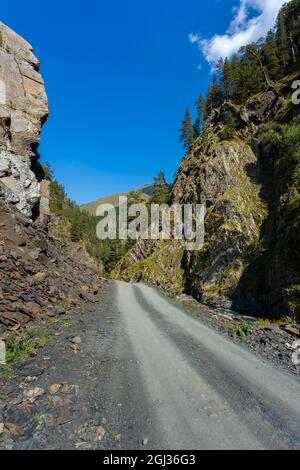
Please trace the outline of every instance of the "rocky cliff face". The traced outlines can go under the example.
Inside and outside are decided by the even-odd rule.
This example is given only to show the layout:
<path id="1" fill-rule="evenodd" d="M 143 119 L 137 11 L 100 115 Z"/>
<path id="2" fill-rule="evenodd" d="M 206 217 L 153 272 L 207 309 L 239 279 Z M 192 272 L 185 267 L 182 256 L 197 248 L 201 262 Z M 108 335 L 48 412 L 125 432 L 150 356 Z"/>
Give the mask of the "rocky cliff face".
<path id="1" fill-rule="evenodd" d="M 300 246 L 299 232 L 300 224 L 295 212 L 288 217 L 287 210 L 280 206 L 292 182 L 285 179 L 279 167 L 285 167 L 286 154 L 278 149 L 269 129 L 277 124 L 289 125 L 300 110 L 291 104 L 291 82 L 295 76 L 277 83 L 278 90 L 271 90 L 252 97 L 241 107 L 228 102 L 214 111 L 204 131 L 180 166 L 171 194 L 171 203 L 200 203 L 205 201 L 207 206 L 205 243 L 200 251 L 186 252 L 173 241 L 160 244 L 139 241 L 118 266 L 112 275 L 127 281 L 148 281 L 174 293 L 186 292 L 205 304 L 247 311 L 257 315 L 280 316 L 291 314 L 300 300 L 300 267 L 298 250 L 294 247 Z M 234 133 L 229 138 L 224 131 L 227 125 L 228 113 L 234 116 L 237 123 Z M 299 209 L 299 193 L 293 202 Z"/>
<path id="2" fill-rule="evenodd" d="M 39 72 L 39 61 L 34 55 L 32 47 L 28 43 L 0 21 L 0 155 L 0 189 L 2 197 L 8 202 L 14 204 L 20 212 L 31 218 L 36 218 L 39 213 L 39 204 L 43 194 L 43 210 L 47 212 L 47 190 L 45 183 L 41 188 L 42 172 L 38 162 L 37 150 L 39 142 L 41 127 L 48 115 L 48 103 L 43 80 Z"/>

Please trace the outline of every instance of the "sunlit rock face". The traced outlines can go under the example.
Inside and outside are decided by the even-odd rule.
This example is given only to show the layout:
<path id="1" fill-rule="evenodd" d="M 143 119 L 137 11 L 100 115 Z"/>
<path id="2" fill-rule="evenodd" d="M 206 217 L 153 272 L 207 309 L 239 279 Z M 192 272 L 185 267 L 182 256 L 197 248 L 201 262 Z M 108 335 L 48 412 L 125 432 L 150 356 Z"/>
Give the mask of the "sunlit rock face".
<path id="1" fill-rule="evenodd" d="M 43 178 L 41 169 L 38 163 L 37 149 L 39 142 L 41 128 L 48 115 L 48 103 L 43 80 L 39 72 L 39 60 L 35 57 L 31 45 L 6 26 L 0 22 L 0 195 L 5 201 L 13 204 L 26 216 L 32 218 L 35 213 L 39 214 L 39 204 L 41 197 L 41 182 Z"/>

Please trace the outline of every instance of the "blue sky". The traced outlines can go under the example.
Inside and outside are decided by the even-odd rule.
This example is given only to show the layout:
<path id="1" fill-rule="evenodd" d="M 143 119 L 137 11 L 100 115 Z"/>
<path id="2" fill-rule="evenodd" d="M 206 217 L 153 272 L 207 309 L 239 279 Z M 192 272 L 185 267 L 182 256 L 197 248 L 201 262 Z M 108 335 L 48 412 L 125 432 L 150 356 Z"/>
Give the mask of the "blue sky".
<path id="1" fill-rule="evenodd" d="M 226 40 L 235 38 L 237 34 L 253 26 L 248 22 L 256 18 L 255 7 L 264 18 L 258 21 L 263 29 L 263 20 L 270 12 L 263 9 L 281 0 L 144 0 L 85 0 L 40 2 L 41 0 L 12 0 L 1 4 L 1 20 L 30 42 L 41 62 L 41 71 L 45 81 L 51 112 L 50 118 L 43 130 L 40 151 L 43 161 L 50 161 L 57 178 L 65 187 L 70 197 L 80 203 L 88 202 L 104 195 L 128 190 L 150 181 L 162 169 L 170 181 L 184 155 L 178 140 L 178 129 L 187 104 L 192 107 L 198 95 L 206 90 L 210 77 L 210 69 L 214 54 L 223 53 L 218 47 Z M 243 7 L 250 10 L 238 25 L 237 16 L 243 14 Z M 226 35 L 219 40 L 216 34 Z"/>

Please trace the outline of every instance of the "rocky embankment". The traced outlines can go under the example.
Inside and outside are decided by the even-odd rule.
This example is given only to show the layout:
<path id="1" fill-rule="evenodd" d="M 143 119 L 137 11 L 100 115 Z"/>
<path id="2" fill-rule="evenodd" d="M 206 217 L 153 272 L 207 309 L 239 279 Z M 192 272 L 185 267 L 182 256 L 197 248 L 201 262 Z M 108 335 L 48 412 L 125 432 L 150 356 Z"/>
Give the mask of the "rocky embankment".
<path id="1" fill-rule="evenodd" d="M 297 352 L 296 342 L 300 340 L 300 327 L 292 322 L 290 318 L 284 318 L 279 321 L 271 321 L 264 319 L 259 319 L 238 313 L 234 311 L 222 308 L 211 308 L 198 302 L 190 296 L 182 295 L 178 295 L 175 303 L 182 305 L 186 312 L 203 323 L 207 325 L 232 341 L 248 349 L 253 353 L 276 366 L 290 371 L 291 373 L 299 374 L 300 370 L 299 364 L 291 360 L 293 353 Z"/>
<path id="2" fill-rule="evenodd" d="M 185 252 L 178 241 L 162 242 L 139 241 L 128 253 L 113 272 L 113 277 L 127 281 L 144 281 L 163 288 L 173 294 L 187 293 L 202 303 L 210 306 L 233 309 L 259 317 L 299 317 L 300 290 L 299 251 L 299 218 L 298 214 L 299 194 L 293 184 L 292 172 L 295 162 L 287 156 L 293 145 L 293 131 L 297 132 L 296 118 L 300 109 L 291 103 L 292 82 L 298 77 L 297 73 L 277 83 L 275 88 L 249 98 L 244 104 L 239 106 L 227 101 L 218 109 L 214 110 L 198 140 L 194 144 L 191 151 L 182 161 L 171 193 L 170 203 L 205 203 L 207 208 L 205 223 L 205 244 L 199 252 Z M 228 115 L 236 124 L 228 137 Z M 277 143 L 286 133 L 286 150 Z"/>
<path id="3" fill-rule="evenodd" d="M 98 266 L 88 255 L 82 246 L 61 238 L 57 235 L 58 227 L 50 225 L 49 232 L 41 228 L 34 227 L 26 217 L 9 207 L 1 206 L 0 211 L 0 229 L 1 233 L 0 250 L 0 332 L 4 333 L 5 329 L 24 326 L 32 320 L 40 320 L 54 317 L 64 313 L 81 302 L 94 302 L 101 286 L 98 274 Z"/>
<path id="4" fill-rule="evenodd" d="M 109 448 L 117 447 L 121 437 L 117 426 L 107 423 L 107 411 L 104 407 L 107 397 L 103 396 L 102 381 L 106 371 L 106 351 L 103 345 L 106 335 L 111 328 L 105 315 L 109 310 L 109 305 L 103 303 L 106 287 L 102 285 L 98 295 L 93 295 L 93 301 L 83 301 L 66 309 L 60 307 L 53 318 L 40 318 L 31 323 L 26 329 L 19 330 L 19 335 L 14 352 L 15 356 L 19 355 L 19 360 L 13 364 L 9 364 L 1 371 L 0 384 L 0 449 L 8 450 L 59 449 L 79 449 L 100 448 L 104 439 L 109 441 Z M 94 303 L 100 299 L 102 303 Z"/>

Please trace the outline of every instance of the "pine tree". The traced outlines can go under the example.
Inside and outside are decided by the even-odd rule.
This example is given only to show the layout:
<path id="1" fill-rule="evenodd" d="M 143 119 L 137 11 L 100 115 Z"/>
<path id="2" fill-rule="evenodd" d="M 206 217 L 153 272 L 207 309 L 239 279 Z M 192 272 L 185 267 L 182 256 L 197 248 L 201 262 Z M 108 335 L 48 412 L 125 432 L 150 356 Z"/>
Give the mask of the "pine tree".
<path id="1" fill-rule="evenodd" d="M 279 57 L 279 53 L 276 39 L 276 35 L 274 30 L 270 30 L 267 35 L 265 42 L 262 48 L 263 58 L 268 70 L 270 76 L 272 80 L 277 80 L 282 77 L 284 72 L 281 68 Z"/>
<path id="2" fill-rule="evenodd" d="M 280 61 L 283 71 L 285 71 L 286 70 L 291 58 L 291 56 L 289 48 L 289 41 L 287 29 L 286 24 L 285 14 L 285 10 L 283 8 L 280 13 L 279 13 L 277 25 L 277 34 L 279 57 Z"/>
<path id="3" fill-rule="evenodd" d="M 210 86 L 208 91 L 207 102 L 207 107 L 209 114 L 211 113 L 213 109 L 218 107 L 222 104 L 223 98 L 222 93 L 222 89 L 219 83 L 218 78 L 216 74 L 214 74 L 212 80 L 212 82 Z"/>
<path id="4" fill-rule="evenodd" d="M 266 83 L 271 84 L 266 71 L 263 66 L 259 48 L 256 44 L 251 44 L 242 48 L 240 52 L 241 56 L 239 67 L 239 75 L 237 88 L 238 100 L 240 102 L 244 102 L 248 97 L 265 89 L 266 89 Z"/>
<path id="5" fill-rule="evenodd" d="M 187 108 L 184 119 L 182 121 L 182 126 L 179 130 L 180 134 L 179 142 L 183 142 L 183 148 L 188 152 L 190 151 L 192 146 L 195 139 L 195 129 L 192 123 L 190 112 L 188 106 Z"/>
<path id="6" fill-rule="evenodd" d="M 195 134 L 195 138 L 199 137 L 199 136 L 207 118 L 207 114 L 206 101 L 202 94 L 200 95 L 196 103 L 196 113 L 197 111 L 196 120 L 194 126 Z"/>
<path id="7" fill-rule="evenodd" d="M 269 75 L 268 71 L 263 62 L 263 57 L 262 52 L 264 44 L 265 44 L 263 38 L 259 42 L 251 44 L 243 48 L 245 56 L 248 56 L 248 58 L 252 58 L 253 66 L 253 73 L 256 66 L 256 77 L 255 86 L 251 88 L 252 93 L 260 91 L 265 87 L 263 82 L 269 87 L 273 87 L 274 85 Z"/>
<path id="8" fill-rule="evenodd" d="M 194 137 L 195 141 L 200 135 L 202 126 L 201 124 L 201 121 L 197 115 L 195 122 L 193 126 L 194 130 Z"/>
<path id="9" fill-rule="evenodd" d="M 288 34 L 290 45 L 291 56 L 294 64 L 300 59 L 300 0 L 295 0 L 289 3 L 284 7 L 286 12 Z"/>
<path id="10" fill-rule="evenodd" d="M 220 84 L 222 81 L 222 77 L 224 66 L 224 59 L 222 58 L 220 58 L 217 63 L 216 66 L 216 70 L 215 74 L 218 81 Z"/>
<path id="11" fill-rule="evenodd" d="M 154 179 L 154 187 L 152 195 L 152 202 L 156 204 L 164 204 L 168 203 L 170 190 L 170 186 L 169 185 L 166 181 L 164 172 L 160 171 L 158 175 Z"/>
<path id="12" fill-rule="evenodd" d="M 231 96 L 232 88 L 232 78 L 231 73 L 232 71 L 230 61 L 226 58 L 223 65 L 222 83 L 223 93 L 225 99 L 229 98 Z"/>
<path id="13" fill-rule="evenodd" d="M 204 124 L 208 117 L 207 110 L 207 104 L 205 99 L 201 94 L 198 100 L 197 107 L 197 112 L 202 115 L 203 124 Z"/>
<path id="14" fill-rule="evenodd" d="M 230 65 L 231 65 L 230 77 L 231 79 L 231 92 L 230 97 L 235 101 L 239 99 L 239 91 L 238 89 L 240 73 L 240 62 L 237 54 L 234 54 Z"/>
<path id="15" fill-rule="evenodd" d="M 51 166 L 49 162 L 45 162 L 42 166 L 43 171 L 44 175 L 43 176 L 45 180 L 52 181 L 54 180 L 54 174 Z"/>
<path id="16" fill-rule="evenodd" d="M 134 190 L 130 192 L 129 191 L 128 198 L 128 204 L 129 206 L 133 204 L 139 204 L 145 202 L 145 198 L 144 198 L 142 193 L 138 190 Z"/>

